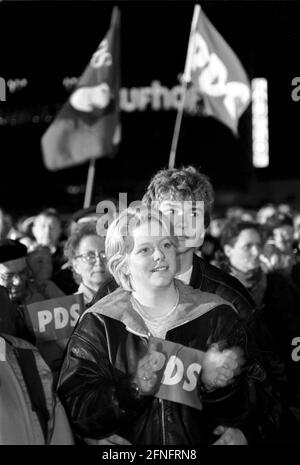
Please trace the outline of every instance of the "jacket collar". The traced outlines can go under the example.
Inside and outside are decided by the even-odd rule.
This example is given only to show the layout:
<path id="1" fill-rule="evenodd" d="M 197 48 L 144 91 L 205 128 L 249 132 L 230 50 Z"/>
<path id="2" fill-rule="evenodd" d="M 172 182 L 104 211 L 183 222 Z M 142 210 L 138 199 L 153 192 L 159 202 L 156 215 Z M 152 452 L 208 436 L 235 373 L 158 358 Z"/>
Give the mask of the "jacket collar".
<path id="1" fill-rule="evenodd" d="M 149 337 L 149 331 L 142 318 L 134 309 L 131 300 L 131 293 L 120 288 L 102 299 L 84 312 L 81 318 L 87 313 L 93 313 L 97 315 L 103 315 L 121 322 L 125 325 L 128 331 L 144 337 Z M 212 310 L 219 305 L 226 304 L 232 307 L 236 313 L 236 311 L 232 305 L 217 295 L 204 292 L 184 284 L 178 280 L 175 280 L 179 293 L 179 301 L 177 309 L 178 318 L 175 327 L 180 326 L 199 317 Z"/>
<path id="2" fill-rule="evenodd" d="M 85 304 L 89 304 L 92 300 L 94 298 L 95 292 L 91 289 L 88 287 L 82 282 L 79 287 L 77 293 L 82 293 L 84 298 L 84 302 Z"/>

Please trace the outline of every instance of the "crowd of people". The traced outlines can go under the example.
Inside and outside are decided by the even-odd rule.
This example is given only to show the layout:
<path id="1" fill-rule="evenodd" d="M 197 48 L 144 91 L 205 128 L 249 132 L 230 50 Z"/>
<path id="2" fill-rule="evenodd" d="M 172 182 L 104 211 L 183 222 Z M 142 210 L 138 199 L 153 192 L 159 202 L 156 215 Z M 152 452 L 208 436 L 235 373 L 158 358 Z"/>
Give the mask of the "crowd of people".
<path id="1" fill-rule="evenodd" d="M 300 343 L 300 215 L 287 204 L 265 205 L 256 210 L 239 207 L 230 207 L 221 214 L 214 211 L 214 189 L 208 177 L 193 167 L 160 170 L 150 181 L 143 198 L 135 205 L 118 212 L 104 231 L 98 227 L 100 215 L 93 209 L 83 210 L 66 221 L 52 207 L 14 224 L 9 214 L 0 210 L 0 444 L 159 445 L 230 445 L 298 443 L 300 439 L 300 359 L 296 348 Z M 28 311 L 28 306 L 35 303 L 82 293 L 84 305 L 72 332 L 54 365 L 43 356 Z M 186 353 L 185 393 L 175 399 L 166 388 L 169 362 L 175 363 L 169 371 L 169 377 L 175 379 L 178 353 Z"/>

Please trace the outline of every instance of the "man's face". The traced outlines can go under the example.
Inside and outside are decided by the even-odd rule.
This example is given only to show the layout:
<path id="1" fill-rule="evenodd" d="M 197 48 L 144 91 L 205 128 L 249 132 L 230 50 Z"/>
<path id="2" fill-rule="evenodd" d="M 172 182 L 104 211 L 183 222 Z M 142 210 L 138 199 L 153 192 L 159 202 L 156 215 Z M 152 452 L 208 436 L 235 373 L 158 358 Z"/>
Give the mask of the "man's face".
<path id="1" fill-rule="evenodd" d="M 57 243 L 61 233 L 61 226 L 59 220 L 54 216 L 47 216 L 41 215 L 36 218 L 34 223 L 32 231 L 35 238 L 38 244 L 49 246 L 55 246 Z"/>
<path id="2" fill-rule="evenodd" d="M 5 262 L 0 265 L 0 285 L 4 286 L 7 290 L 12 301 L 21 301 L 25 297 L 28 280 L 29 275 L 25 257 Z"/>
<path id="3" fill-rule="evenodd" d="M 260 256 L 262 244 L 261 243 L 261 238 L 259 234 L 256 230 L 252 229 L 246 229 L 241 231 L 234 245 L 225 245 L 224 251 L 227 256 L 229 260 L 231 265 L 243 273 L 255 270 L 260 266 Z"/>
<path id="4" fill-rule="evenodd" d="M 158 207 L 160 211 L 162 211 L 172 224 L 174 230 L 174 234 L 178 239 L 177 253 L 181 254 L 187 251 L 201 246 L 203 242 L 205 233 L 204 224 L 204 201 L 179 200 L 181 201 L 173 200 L 163 200 Z"/>
<path id="5" fill-rule="evenodd" d="M 285 253 L 292 253 L 293 249 L 293 245 L 294 229 L 292 226 L 288 225 L 282 225 L 282 226 L 274 229 L 273 231 L 273 235 L 275 244 L 278 248 L 280 250 Z"/>
<path id="6" fill-rule="evenodd" d="M 44 281 L 51 278 L 53 267 L 50 249 L 46 246 L 38 246 L 38 248 L 34 250 L 27 255 L 27 262 L 32 272 L 35 279 L 39 281 Z"/>

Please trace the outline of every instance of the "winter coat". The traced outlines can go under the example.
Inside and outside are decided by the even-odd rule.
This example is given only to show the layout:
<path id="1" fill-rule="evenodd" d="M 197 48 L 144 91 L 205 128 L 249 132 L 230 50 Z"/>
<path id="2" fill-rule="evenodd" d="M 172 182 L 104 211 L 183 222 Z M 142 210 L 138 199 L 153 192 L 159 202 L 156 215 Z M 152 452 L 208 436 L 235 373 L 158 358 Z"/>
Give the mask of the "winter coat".
<path id="1" fill-rule="evenodd" d="M 4 445 L 69 445 L 74 444 L 73 434 L 63 407 L 53 390 L 52 375 L 50 370 L 36 348 L 24 340 L 0 333 L 0 443 Z"/>
<path id="2" fill-rule="evenodd" d="M 120 288 L 98 302 L 83 314 L 70 340 L 60 376 L 58 392 L 63 402 L 75 432 L 82 437 L 99 439 L 115 433 L 127 439 L 134 444 L 191 444 L 195 445 L 208 444 L 214 441 L 213 430 L 219 424 L 241 428 L 249 443 L 263 441 L 267 419 L 273 422 L 268 415 L 269 410 L 273 411 L 270 401 L 272 397 L 266 394 L 269 388 L 267 376 L 258 359 L 254 358 L 248 345 L 246 331 L 234 308 L 220 297 L 195 290 L 176 280 L 180 295 L 177 325 L 167 332 L 166 340 L 205 352 L 212 343 L 222 341 L 228 346 L 238 346 L 243 349 L 247 362 L 241 375 L 237 377 L 234 383 L 224 388 L 206 392 L 198 382 L 199 395 L 204 406 L 202 411 L 179 403 L 159 399 L 152 396 L 143 396 L 138 393 L 133 382 L 133 377 L 140 354 L 145 350 L 150 332 L 141 317 L 132 307 L 130 293 Z"/>

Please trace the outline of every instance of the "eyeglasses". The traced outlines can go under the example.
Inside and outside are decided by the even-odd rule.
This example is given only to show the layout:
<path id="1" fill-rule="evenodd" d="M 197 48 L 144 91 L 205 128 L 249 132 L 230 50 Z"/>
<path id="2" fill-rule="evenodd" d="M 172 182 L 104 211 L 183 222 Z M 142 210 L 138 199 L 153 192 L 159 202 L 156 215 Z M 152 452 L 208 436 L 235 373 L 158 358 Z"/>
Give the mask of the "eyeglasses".
<path id="1" fill-rule="evenodd" d="M 28 273 L 28 269 L 26 268 L 18 272 L 12 273 L 6 273 L 0 274 L 0 280 L 7 285 L 13 282 L 14 278 L 18 277 L 18 278 L 22 279 L 22 280 L 27 278 L 29 274 Z"/>
<path id="2" fill-rule="evenodd" d="M 91 264 L 93 264 L 96 262 L 97 258 L 98 257 L 100 261 L 104 261 L 106 260 L 106 256 L 104 252 L 99 252 L 91 251 L 87 253 L 75 256 L 75 259 L 80 258 L 83 262 Z"/>

